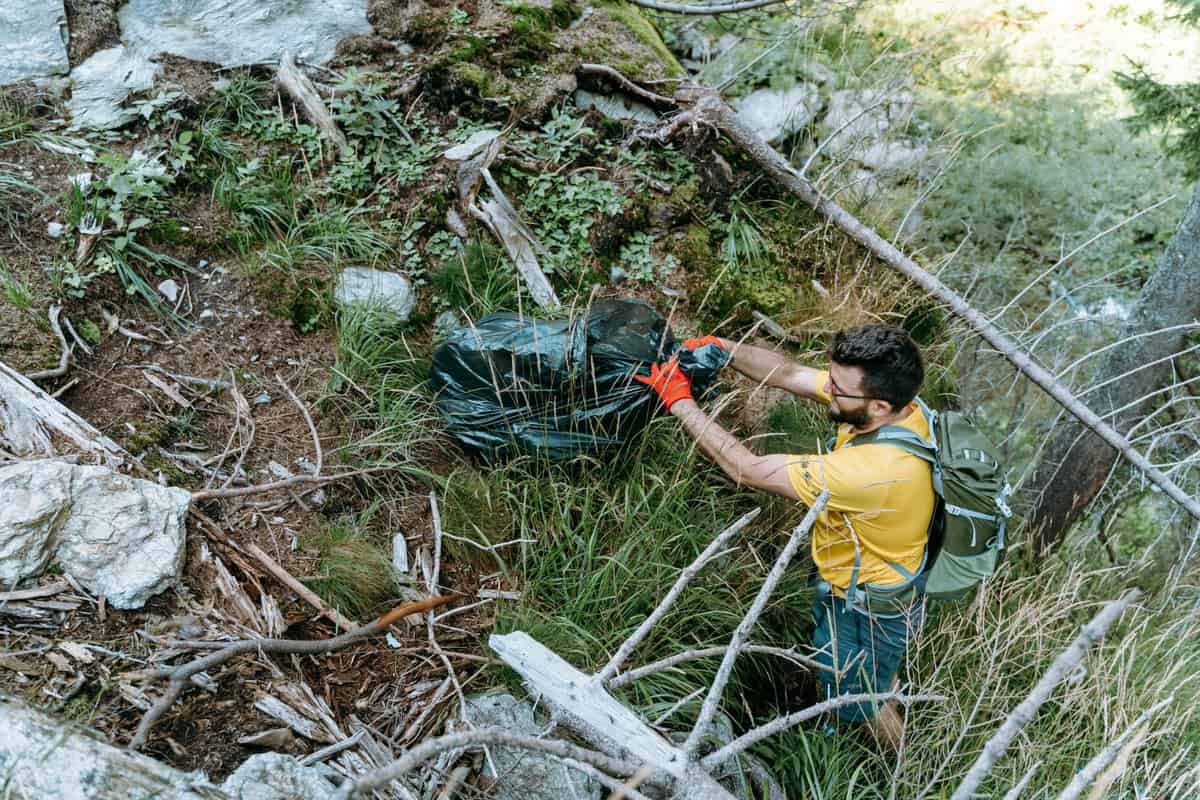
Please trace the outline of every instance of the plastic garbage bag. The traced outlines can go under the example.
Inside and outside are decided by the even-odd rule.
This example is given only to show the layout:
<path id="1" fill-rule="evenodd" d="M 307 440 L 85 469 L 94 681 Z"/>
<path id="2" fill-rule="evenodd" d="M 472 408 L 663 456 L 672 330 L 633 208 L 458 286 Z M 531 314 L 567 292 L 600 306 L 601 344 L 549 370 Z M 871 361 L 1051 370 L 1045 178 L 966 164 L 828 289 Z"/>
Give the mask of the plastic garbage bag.
<path id="1" fill-rule="evenodd" d="M 431 375 L 439 411 L 452 435 L 465 445 L 490 458 L 532 453 L 558 460 L 615 449 L 642 430 L 662 405 L 648 386 L 632 380 L 634 374 L 648 375 L 650 365 L 678 354 L 681 368 L 691 377 L 696 398 L 711 394 L 716 376 L 729 359 L 728 353 L 713 344 L 691 351 L 681 349 L 661 315 L 645 302 L 634 300 L 600 300 L 573 317 L 559 320 L 543 320 L 508 313 L 494 314 L 453 332 L 433 355 Z"/>

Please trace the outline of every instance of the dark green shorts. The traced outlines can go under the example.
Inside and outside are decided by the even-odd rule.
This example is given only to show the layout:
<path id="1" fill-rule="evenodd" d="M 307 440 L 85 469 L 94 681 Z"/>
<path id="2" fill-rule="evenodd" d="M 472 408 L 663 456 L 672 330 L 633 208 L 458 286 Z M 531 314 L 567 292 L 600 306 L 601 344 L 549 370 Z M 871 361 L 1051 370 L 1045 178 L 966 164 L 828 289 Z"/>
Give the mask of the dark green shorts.
<path id="1" fill-rule="evenodd" d="M 903 659 L 908 642 L 923 621 L 923 610 L 918 603 L 909 614 L 893 616 L 871 615 L 849 607 L 844 599 L 818 590 L 813 606 L 814 630 L 813 645 L 819 652 L 816 657 L 818 661 L 844 674 L 838 675 L 821 669 L 818 674 L 825 699 L 847 694 L 887 692 Z M 862 703 L 839 707 L 836 713 L 839 719 L 849 722 L 860 722 L 874 718 L 877 712 L 877 704 Z"/>

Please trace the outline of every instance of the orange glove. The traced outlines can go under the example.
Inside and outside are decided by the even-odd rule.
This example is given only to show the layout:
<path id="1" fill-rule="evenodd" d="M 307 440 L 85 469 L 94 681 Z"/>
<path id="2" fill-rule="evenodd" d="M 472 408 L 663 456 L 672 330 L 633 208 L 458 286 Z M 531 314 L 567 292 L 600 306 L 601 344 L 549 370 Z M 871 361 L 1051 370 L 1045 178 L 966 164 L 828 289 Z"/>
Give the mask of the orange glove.
<path id="1" fill-rule="evenodd" d="M 680 400 L 685 399 L 692 399 L 690 379 L 678 367 L 677 358 L 673 358 L 664 364 L 651 364 L 649 376 L 633 375 L 634 380 L 649 386 L 658 394 L 667 410 Z"/>
<path id="2" fill-rule="evenodd" d="M 684 349 L 690 350 L 694 350 L 709 344 L 714 344 L 722 349 L 726 349 L 718 337 L 711 335 L 698 338 L 691 338 L 684 340 L 682 345 Z"/>

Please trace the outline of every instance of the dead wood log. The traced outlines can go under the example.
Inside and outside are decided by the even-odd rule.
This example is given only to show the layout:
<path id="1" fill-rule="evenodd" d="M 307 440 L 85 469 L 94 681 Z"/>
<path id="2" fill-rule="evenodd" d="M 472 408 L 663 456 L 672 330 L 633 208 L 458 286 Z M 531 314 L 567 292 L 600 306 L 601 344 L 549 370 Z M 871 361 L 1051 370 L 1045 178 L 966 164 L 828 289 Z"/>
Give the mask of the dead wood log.
<path id="1" fill-rule="evenodd" d="M 1099 436 L 1196 519 L 1200 521 L 1200 501 L 1190 496 L 1135 448 L 1129 440 L 1082 402 L 1048 370 L 962 297 L 836 203 L 825 196 L 777 151 L 757 135 L 713 89 L 688 84 L 676 93 L 676 99 L 684 110 L 661 131 L 658 138 L 666 139 L 684 128 L 708 127 L 717 129 L 739 147 L 782 187 L 809 205 L 886 264 L 900 272 L 966 322 L 1020 372 L 1049 395 L 1084 426 Z"/>
<path id="2" fill-rule="evenodd" d="M 95 455 L 107 466 L 116 468 L 126 461 L 127 456 L 118 445 L 34 384 L 27 378 L 0 361 L 0 445 L 17 456 L 52 457 L 57 453 L 55 443 L 66 441 L 83 452 Z"/>
<path id="3" fill-rule="evenodd" d="M 318 93 L 314 84 L 300 69 L 290 51 L 283 51 L 275 80 L 277 85 L 299 104 L 305 115 L 332 143 L 336 145 L 343 156 L 353 154 L 348 141 L 337 125 Z"/>

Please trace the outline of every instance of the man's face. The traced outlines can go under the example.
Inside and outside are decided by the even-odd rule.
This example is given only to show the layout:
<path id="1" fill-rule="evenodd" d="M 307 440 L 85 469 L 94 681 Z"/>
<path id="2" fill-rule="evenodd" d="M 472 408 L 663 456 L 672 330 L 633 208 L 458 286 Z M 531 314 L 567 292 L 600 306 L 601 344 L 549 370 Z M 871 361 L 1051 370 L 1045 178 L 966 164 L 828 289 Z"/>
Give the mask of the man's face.
<path id="1" fill-rule="evenodd" d="M 863 386 L 863 371 L 861 367 L 845 366 L 831 362 L 828 370 L 829 378 L 824 389 L 831 399 L 827 409 L 829 418 L 836 423 L 846 423 L 856 428 L 862 428 L 870 424 L 881 407 L 889 407 L 886 402 L 871 398 Z"/>

